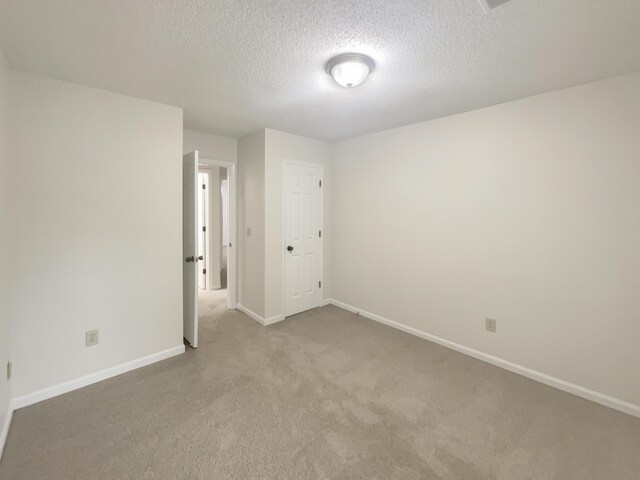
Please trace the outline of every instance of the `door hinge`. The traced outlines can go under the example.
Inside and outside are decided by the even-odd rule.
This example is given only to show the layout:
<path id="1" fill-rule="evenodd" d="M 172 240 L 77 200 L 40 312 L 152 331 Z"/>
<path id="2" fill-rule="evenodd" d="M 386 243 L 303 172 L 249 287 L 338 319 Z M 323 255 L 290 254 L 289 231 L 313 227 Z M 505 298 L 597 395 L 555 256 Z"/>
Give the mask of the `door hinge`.
<path id="1" fill-rule="evenodd" d="M 322 235 L 322 233 L 320 230 L 319 232 L 319 236 L 321 239 Z"/>
<path id="2" fill-rule="evenodd" d="M 206 274 L 206 269 L 207 268 L 203 269 L 203 274 Z"/>
<path id="3" fill-rule="evenodd" d="M 319 288 L 323 287 L 322 286 L 322 282 L 321 281 L 317 282 L 319 283 Z"/>
<path id="4" fill-rule="evenodd" d="M 319 180 L 319 187 L 322 187 L 322 180 Z"/>
<path id="5" fill-rule="evenodd" d="M 206 232 L 206 226 L 203 226 L 202 229 L 203 232 Z"/>
<path id="6" fill-rule="evenodd" d="M 202 187 L 202 189 L 206 189 L 206 184 L 203 184 Z"/>

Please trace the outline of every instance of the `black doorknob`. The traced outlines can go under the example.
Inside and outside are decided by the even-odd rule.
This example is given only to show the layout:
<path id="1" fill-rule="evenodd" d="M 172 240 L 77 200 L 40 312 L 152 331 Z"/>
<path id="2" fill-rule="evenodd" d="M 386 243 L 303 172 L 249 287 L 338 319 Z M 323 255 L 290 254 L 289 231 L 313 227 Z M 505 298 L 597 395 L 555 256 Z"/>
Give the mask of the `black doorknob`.
<path id="1" fill-rule="evenodd" d="M 186 260 L 185 258 L 186 262 L 194 262 L 195 258 L 194 260 L 194 256 L 189 256 L 191 257 L 187 257 Z"/>
<path id="2" fill-rule="evenodd" d="M 204 257 L 201 255 L 198 257 L 198 260 L 203 260 Z"/>
<path id="3" fill-rule="evenodd" d="M 288 247 L 287 245 L 287 251 L 291 252 L 294 249 L 293 246 L 289 245 Z"/>

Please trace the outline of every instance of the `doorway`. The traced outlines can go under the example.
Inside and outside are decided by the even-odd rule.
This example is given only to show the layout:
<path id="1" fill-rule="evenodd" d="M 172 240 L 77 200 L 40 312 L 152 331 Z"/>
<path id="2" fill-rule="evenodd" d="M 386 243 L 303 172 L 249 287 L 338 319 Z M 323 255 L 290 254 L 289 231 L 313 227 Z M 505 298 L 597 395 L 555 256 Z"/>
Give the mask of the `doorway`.
<path id="1" fill-rule="evenodd" d="M 228 226 L 228 176 L 227 167 L 200 165 L 198 171 L 198 254 L 202 259 L 202 263 L 198 269 L 198 286 L 200 291 L 222 290 L 226 292 L 228 272 L 228 247 L 229 241 Z"/>
<path id="2" fill-rule="evenodd" d="M 236 288 L 237 257 L 235 250 L 236 228 L 236 190 L 235 167 L 234 163 L 200 158 L 197 151 L 183 156 L 183 251 L 184 255 L 183 294 L 183 334 L 186 341 L 195 349 L 198 345 L 199 317 L 211 310 L 212 305 L 225 309 L 236 309 Z M 206 308 L 199 312 L 199 303 Z"/>

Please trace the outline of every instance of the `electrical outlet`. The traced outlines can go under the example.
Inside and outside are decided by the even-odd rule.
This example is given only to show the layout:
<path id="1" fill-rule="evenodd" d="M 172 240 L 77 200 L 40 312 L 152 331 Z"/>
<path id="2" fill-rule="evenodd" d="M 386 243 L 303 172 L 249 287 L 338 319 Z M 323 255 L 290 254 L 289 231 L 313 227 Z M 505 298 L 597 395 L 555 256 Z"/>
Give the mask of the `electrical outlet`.
<path id="1" fill-rule="evenodd" d="M 87 331 L 85 334 L 85 346 L 87 347 L 91 346 L 96 345 L 99 343 L 99 330 L 95 330 Z"/>
<path id="2" fill-rule="evenodd" d="M 485 318 L 485 325 L 486 331 L 494 333 L 496 332 L 496 320 L 491 318 Z"/>
<path id="3" fill-rule="evenodd" d="M 12 375 L 12 362 L 8 360 L 6 369 L 7 367 L 6 373 L 7 377 L 7 381 L 10 380 L 10 379 Z"/>

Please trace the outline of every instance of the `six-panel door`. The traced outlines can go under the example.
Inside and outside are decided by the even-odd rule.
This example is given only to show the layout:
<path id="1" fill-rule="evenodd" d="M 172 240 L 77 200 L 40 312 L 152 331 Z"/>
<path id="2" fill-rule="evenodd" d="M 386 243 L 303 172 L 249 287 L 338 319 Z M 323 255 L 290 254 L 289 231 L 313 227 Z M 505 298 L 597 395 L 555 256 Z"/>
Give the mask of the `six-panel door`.
<path id="1" fill-rule="evenodd" d="M 323 216 L 322 165 L 285 163 L 283 167 L 284 226 L 285 284 L 285 317 L 319 306 L 323 297 L 321 284 L 323 259 L 322 236 Z"/>

